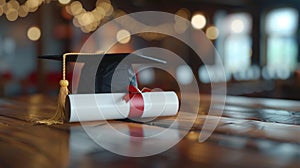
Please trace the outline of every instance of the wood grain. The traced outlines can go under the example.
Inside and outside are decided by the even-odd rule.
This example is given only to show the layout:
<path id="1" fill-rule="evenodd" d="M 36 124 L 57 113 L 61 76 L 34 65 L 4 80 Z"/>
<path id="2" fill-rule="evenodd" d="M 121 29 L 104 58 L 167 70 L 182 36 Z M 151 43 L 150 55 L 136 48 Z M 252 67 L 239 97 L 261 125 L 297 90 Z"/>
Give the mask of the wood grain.
<path id="1" fill-rule="evenodd" d="M 143 123 L 139 123 L 120 120 L 110 121 L 98 121 L 82 123 L 68 123 L 61 125 L 48 126 L 42 125 L 36 125 L 33 121 L 50 117 L 55 112 L 56 98 L 43 95 L 33 95 L 0 100 L 0 167 L 300 167 L 300 102 L 285 100 L 260 99 L 241 97 L 228 97 L 222 116 L 212 116 L 207 113 L 210 106 L 210 95 L 201 95 L 201 103 L 197 117 L 193 123 L 193 116 L 189 111 L 185 112 L 181 111 L 180 116 L 159 118 Z M 107 150 L 94 142 L 84 129 L 99 129 L 99 136 L 104 135 L 108 125 L 129 136 L 133 136 L 137 139 L 144 138 L 152 132 L 158 132 L 170 127 L 175 134 L 181 135 L 188 132 L 175 146 L 164 152 L 152 156 L 137 158 L 118 155 Z M 206 132 L 203 127 L 206 119 L 220 121 L 210 138 L 201 144 L 198 140 L 201 132 Z M 142 141 L 130 141 L 127 146 L 133 150 L 139 150 L 144 147 Z M 211 109 L 219 109 L 223 103 L 216 101 Z M 113 134 L 105 134 L 115 142 Z M 168 143 L 167 139 L 162 139 L 160 143 Z M 189 98 L 196 96 L 191 94 Z"/>

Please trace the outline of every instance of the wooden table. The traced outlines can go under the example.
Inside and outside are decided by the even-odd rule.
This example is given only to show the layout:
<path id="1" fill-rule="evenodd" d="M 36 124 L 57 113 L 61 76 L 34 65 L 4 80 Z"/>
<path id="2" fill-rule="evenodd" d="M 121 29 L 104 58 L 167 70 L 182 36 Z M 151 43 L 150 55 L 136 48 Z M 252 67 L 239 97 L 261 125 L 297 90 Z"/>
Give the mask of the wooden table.
<path id="1" fill-rule="evenodd" d="M 205 114 L 209 107 L 210 96 L 202 95 L 199 114 L 188 134 L 178 143 L 167 151 L 149 157 L 125 157 L 111 152 L 96 144 L 86 133 L 79 123 L 68 123 L 61 125 L 48 126 L 44 125 L 36 125 L 33 121 L 50 117 L 54 113 L 56 105 L 56 99 L 45 95 L 34 95 L 0 100 L 0 167 L 86 167 L 192 167 L 300 167 L 300 102 L 296 101 L 248 98 L 242 97 L 227 97 L 225 109 L 217 127 L 209 139 L 202 143 L 198 141 L 200 131 L 206 118 Z M 139 123 L 120 121 L 109 121 L 109 125 L 132 130 L 136 137 L 144 136 L 138 134 L 139 130 L 159 130 L 167 127 L 174 121 L 174 117 L 163 117 L 143 124 Z M 100 127 L 99 131 L 105 131 L 105 128 L 100 128 L 108 124 L 103 121 L 85 123 L 91 127 Z M 180 134 L 189 121 L 188 119 L 179 121 L 178 127 L 172 130 Z M 125 142 L 134 150 L 138 150 L 142 143 Z M 210 119 L 220 119 L 216 116 L 210 116 Z M 217 103 L 213 108 L 219 108 Z M 191 100 L 194 95 L 190 95 Z"/>

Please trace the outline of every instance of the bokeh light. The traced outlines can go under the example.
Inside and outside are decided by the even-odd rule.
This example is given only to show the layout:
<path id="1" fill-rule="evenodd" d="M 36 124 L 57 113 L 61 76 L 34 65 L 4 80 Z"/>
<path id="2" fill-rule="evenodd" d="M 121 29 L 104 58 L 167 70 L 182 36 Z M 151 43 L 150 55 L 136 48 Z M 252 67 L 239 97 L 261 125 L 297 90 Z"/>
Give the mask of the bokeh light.
<path id="1" fill-rule="evenodd" d="M 130 34 L 127 30 L 123 29 L 121 31 L 120 29 L 117 33 L 116 37 L 118 42 L 122 44 L 125 44 L 129 42 L 131 38 Z"/>
<path id="2" fill-rule="evenodd" d="M 233 21 L 231 25 L 231 30 L 235 33 L 240 33 L 244 31 L 245 26 L 243 21 L 239 19 L 237 19 Z"/>
<path id="3" fill-rule="evenodd" d="M 189 19 L 190 17 L 190 11 L 189 10 L 185 8 L 181 8 L 181 9 L 177 11 L 175 16 L 178 16 L 182 17 L 186 19 Z M 178 21 L 176 19 L 178 18 L 175 17 L 175 21 Z"/>
<path id="4" fill-rule="evenodd" d="M 184 85 L 191 84 L 193 80 L 193 73 L 190 67 L 186 65 L 180 65 L 176 70 L 176 78 L 179 83 Z"/>
<path id="5" fill-rule="evenodd" d="M 79 14 L 83 11 L 83 8 L 82 4 L 78 1 L 74 1 L 73 3 L 72 1 L 70 8 L 71 14 L 75 16 Z"/>
<path id="6" fill-rule="evenodd" d="M 201 29 L 205 27 L 206 23 L 206 19 L 204 15 L 200 14 L 196 14 L 192 16 L 191 22 L 192 26 L 196 29 Z"/>
<path id="7" fill-rule="evenodd" d="M 153 68 L 149 68 L 141 70 L 138 74 L 139 79 L 138 81 L 142 84 L 150 84 L 154 82 L 155 76 L 155 72 Z"/>
<path id="8" fill-rule="evenodd" d="M 59 3 L 65 5 L 71 2 L 71 0 L 59 0 Z"/>
<path id="9" fill-rule="evenodd" d="M 0 4 L 0 16 L 2 16 L 4 12 L 3 9 L 3 8 Z"/>
<path id="10" fill-rule="evenodd" d="M 189 22 L 187 20 L 183 20 L 185 19 L 189 19 L 190 15 L 190 13 L 187 9 L 183 8 L 181 9 L 176 12 L 175 19 L 174 29 L 176 33 L 180 34 L 185 32 L 187 29 L 189 25 Z M 184 19 L 182 19 L 183 17 Z"/>
<path id="11" fill-rule="evenodd" d="M 206 35 L 208 39 L 213 40 L 217 39 L 217 38 L 219 35 L 219 29 L 218 31 L 217 27 L 213 26 L 209 26 L 211 27 L 208 27 L 206 31 Z"/>
<path id="12" fill-rule="evenodd" d="M 35 41 L 39 40 L 41 36 L 41 30 L 37 27 L 34 26 L 34 27 L 29 28 L 27 32 L 27 35 L 30 40 Z"/>
<path id="13" fill-rule="evenodd" d="M 15 21 L 18 17 L 18 11 L 17 10 L 13 8 L 9 8 L 6 13 L 6 16 L 7 20 L 11 21 Z"/>
<path id="14" fill-rule="evenodd" d="M 14 0 L 12 0 L 7 3 L 10 4 L 11 8 L 13 8 L 17 10 L 20 6 L 18 1 Z"/>
<path id="15" fill-rule="evenodd" d="M 0 0 L 0 6 L 3 6 L 6 2 L 6 0 Z"/>
<path id="16" fill-rule="evenodd" d="M 20 17 L 26 17 L 27 16 L 29 11 L 28 7 L 24 5 L 25 6 L 21 6 L 18 10 L 18 13 Z"/>

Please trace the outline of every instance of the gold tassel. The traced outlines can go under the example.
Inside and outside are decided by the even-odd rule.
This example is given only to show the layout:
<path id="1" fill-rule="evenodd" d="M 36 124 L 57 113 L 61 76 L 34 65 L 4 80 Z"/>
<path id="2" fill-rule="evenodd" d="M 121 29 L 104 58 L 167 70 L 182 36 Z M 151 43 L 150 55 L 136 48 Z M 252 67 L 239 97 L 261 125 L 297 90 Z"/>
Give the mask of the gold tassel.
<path id="1" fill-rule="evenodd" d="M 63 79 L 59 81 L 60 87 L 60 89 L 58 99 L 58 104 L 56 110 L 56 114 L 55 112 L 54 116 L 49 119 L 45 120 L 37 121 L 38 124 L 54 125 L 55 124 L 63 124 L 65 119 L 65 106 L 66 98 L 69 93 L 68 87 L 69 83 L 67 79 L 66 81 L 66 56 L 74 54 L 75 53 L 65 53 L 63 56 L 63 70 L 62 75 L 63 73 Z"/>
<path id="2" fill-rule="evenodd" d="M 59 124 L 63 124 L 65 119 L 65 104 L 66 98 L 69 93 L 68 87 L 69 83 L 68 80 L 60 80 L 60 89 L 58 99 L 58 104 L 56 109 L 56 113 L 49 119 L 45 120 L 37 121 L 38 124 L 43 124 L 50 125 Z"/>
<path id="3" fill-rule="evenodd" d="M 69 83 L 68 80 L 60 80 L 60 90 L 58 99 L 58 103 L 55 115 L 50 119 L 58 122 L 56 123 L 58 124 L 62 124 L 64 122 L 65 118 L 65 104 L 66 98 L 69 93 L 68 87 Z"/>
<path id="4" fill-rule="evenodd" d="M 60 88 L 58 100 L 58 104 L 56 110 L 56 112 L 53 117 L 49 118 L 51 119 L 37 121 L 36 123 L 39 124 L 53 125 L 56 124 L 63 124 L 65 120 L 65 106 L 66 98 L 69 93 L 68 86 L 70 81 L 66 80 L 66 57 L 69 55 L 94 55 L 98 53 L 66 53 L 63 55 L 62 72 L 63 77 L 60 81 Z"/>

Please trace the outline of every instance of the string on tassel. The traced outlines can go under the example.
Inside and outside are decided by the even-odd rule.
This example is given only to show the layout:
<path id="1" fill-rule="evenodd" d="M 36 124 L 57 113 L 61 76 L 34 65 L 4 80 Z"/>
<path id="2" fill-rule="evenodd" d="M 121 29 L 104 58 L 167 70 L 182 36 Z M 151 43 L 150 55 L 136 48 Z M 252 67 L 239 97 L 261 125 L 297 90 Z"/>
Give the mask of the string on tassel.
<path id="1" fill-rule="evenodd" d="M 69 82 L 66 78 L 66 60 L 67 56 L 74 55 L 96 55 L 101 53 L 65 53 L 64 55 L 63 53 L 62 72 L 62 80 L 60 80 L 59 85 L 60 83 L 60 88 L 58 98 L 56 111 L 54 115 L 49 119 L 37 121 L 38 124 L 54 125 L 55 124 L 63 124 L 65 120 L 65 108 L 66 98 L 69 93 L 70 93 L 68 89 L 69 83 Z"/>
<path id="2" fill-rule="evenodd" d="M 80 54 L 78 53 L 66 53 L 63 55 L 62 72 L 62 80 L 60 80 L 59 85 L 60 83 L 60 87 L 58 99 L 56 111 L 54 115 L 49 119 L 37 121 L 38 124 L 54 125 L 55 124 L 63 124 L 65 119 L 65 104 L 66 98 L 69 93 L 68 87 L 69 83 L 69 82 L 66 78 L 66 57 L 69 55 Z"/>

